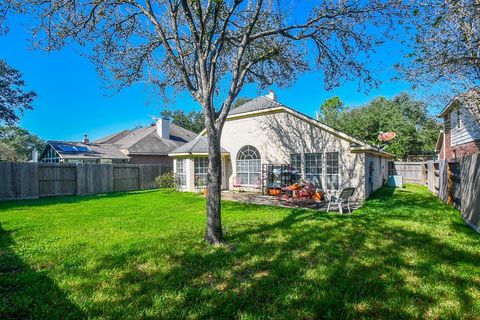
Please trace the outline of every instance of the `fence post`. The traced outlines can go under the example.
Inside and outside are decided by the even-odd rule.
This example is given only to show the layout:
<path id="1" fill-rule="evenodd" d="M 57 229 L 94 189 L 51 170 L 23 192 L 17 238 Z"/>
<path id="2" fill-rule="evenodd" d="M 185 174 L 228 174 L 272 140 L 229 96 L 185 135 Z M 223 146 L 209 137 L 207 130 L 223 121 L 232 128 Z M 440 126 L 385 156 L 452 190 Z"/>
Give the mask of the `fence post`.
<path id="1" fill-rule="evenodd" d="M 138 180 L 139 190 L 143 190 L 144 188 L 144 169 L 142 165 L 140 164 L 138 164 Z"/>
<path id="2" fill-rule="evenodd" d="M 447 175 L 447 204 L 451 205 L 453 203 L 452 190 L 452 178 L 451 163 L 449 162 L 446 163 Z"/>

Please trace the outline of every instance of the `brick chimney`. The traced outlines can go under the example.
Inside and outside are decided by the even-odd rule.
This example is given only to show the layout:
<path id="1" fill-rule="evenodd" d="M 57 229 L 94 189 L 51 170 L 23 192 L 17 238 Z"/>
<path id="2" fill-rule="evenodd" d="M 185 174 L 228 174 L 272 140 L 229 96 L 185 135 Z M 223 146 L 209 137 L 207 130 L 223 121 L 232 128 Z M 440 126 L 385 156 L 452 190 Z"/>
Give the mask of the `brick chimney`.
<path id="1" fill-rule="evenodd" d="M 85 134 L 83 139 L 83 143 L 85 144 L 89 144 L 89 140 L 87 134 Z"/>
<path id="2" fill-rule="evenodd" d="M 170 133 L 169 135 L 170 127 L 170 120 L 166 118 L 160 118 L 156 120 L 156 130 L 158 135 L 163 139 L 170 139 Z"/>
<path id="3" fill-rule="evenodd" d="M 274 101 L 277 101 L 277 97 L 273 90 L 270 90 L 268 94 L 264 96 Z"/>

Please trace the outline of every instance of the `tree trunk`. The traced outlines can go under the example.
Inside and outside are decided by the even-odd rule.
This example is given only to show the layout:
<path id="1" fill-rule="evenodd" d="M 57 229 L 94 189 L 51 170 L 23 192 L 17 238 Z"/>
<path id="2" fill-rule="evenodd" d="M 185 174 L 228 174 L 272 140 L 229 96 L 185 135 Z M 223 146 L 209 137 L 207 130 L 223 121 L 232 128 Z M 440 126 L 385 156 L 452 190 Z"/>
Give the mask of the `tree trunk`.
<path id="1" fill-rule="evenodd" d="M 206 213 L 207 217 L 206 222 L 206 233 L 205 238 L 208 243 L 213 244 L 218 244 L 223 242 L 223 234 L 221 222 L 221 182 L 222 178 L 221 161 L 220 134 L 212 132 L 214 130 L 209 130 L 208 134 L 209 148 L 209 160 L 208 167 Z"/>

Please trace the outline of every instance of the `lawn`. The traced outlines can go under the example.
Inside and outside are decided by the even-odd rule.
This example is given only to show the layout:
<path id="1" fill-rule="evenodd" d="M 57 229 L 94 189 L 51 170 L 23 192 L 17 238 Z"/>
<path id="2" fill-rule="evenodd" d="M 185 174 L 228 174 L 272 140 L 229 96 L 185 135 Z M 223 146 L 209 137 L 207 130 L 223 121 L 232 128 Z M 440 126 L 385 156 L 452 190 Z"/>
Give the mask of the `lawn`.
<path id="1" fill-rule="evenodd" d="M 480 314 L 480 235 L 464 224 L 457 210 L 451 209 L 432 196 L 423 187 L 409 186 L 400 190 L 383 188 L 360 209 L 350 215 L 328 214 L 315 211 L 248 205 L 231 202 L 223 202 L 223 220 L 226 237 L 231 246 L 208 246 L 203 240 L 205 219 L 203 198 L 188 193 L 166 194 L 156 191 L 111 194 L 88 197 L 68 197 L 0 203 L 0 318 L 163 318 L 289 319 L 302 318 L 478 318 Z"/>

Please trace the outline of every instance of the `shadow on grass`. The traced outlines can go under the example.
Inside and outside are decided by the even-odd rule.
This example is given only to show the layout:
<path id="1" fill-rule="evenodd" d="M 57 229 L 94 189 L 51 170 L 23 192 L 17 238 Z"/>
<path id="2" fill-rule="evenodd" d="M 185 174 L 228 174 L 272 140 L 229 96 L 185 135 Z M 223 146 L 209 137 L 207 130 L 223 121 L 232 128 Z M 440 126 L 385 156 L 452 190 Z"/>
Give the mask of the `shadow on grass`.
<path id="1" fill-rule="evenodd" d="M 14 244 L 9 232 L 3 230 L 0 224 L 0 319 L 79 319 L 84 318 L 84 314 L 76 305 L 71 302 L 63 291 L 57 287 L 44 270 L 35 271 L 22 261 L 10 248 Z"/>
<path id="2" fill-rule="evenodd" d="M 19 200 L 12 200 L 0 201 L 0 210 L 17 209 L 23 207 L 38 207 L 61 204 L 80 203 L 86 201 L 108 199 L 113 199 L 126 196 L 138 194 L 146 194 L 150 193 L 161 192 L 157 189 L 153 189 L 149 190 L 127 191 L 107 193 L 91 195 L 80 196 L 76 195 L 66 196 L 55 196 L 45 197 L 37 199 Z"/>
<path id="3" fill-rule="evenodd" d="M 460 226 L 458 215 L 428 193 L 384 188 L 352 215 L 328 214 L 310 210 L 272 208 L 273 215 L 265 207 L 231 202 L 224 203 L 224 213 L 237 212 L 234 219 L 228 218 L 226 239 L 235 246 L 234 252 L 225 247 L 210 247 L 200 240 L 182 239 L 177 233 L 167 240 L 169 247 L 147 242 L 144 246 L 126 244 L 121 248 L 112 248 L 107 255 L 97 256 L 93 267 L 68 270 L 70 277 L 84 279 L 82 286 L 76 287 L 86 298 L 86 317 L 166 319 L 177 318 L 225 319 L 240 318 L 254 319 L 277 318 L 289 319 L 308 318 L 383 318 L 396 319 L 419 318 L 475 318 L 480 312 L 477 296 L 480 285 L 480 237 L 466 225 Z M 29 275 L 43 278 L 33 279 L 33 284 L 23 279 L 9 285 L 8 290 L 17 290 L 16 297 L 40 302 L 33 304 L 39 318 L 55 318 L 57 310 L 74 318 L 82 315 L 44 274 L 31 271 L 9 251 L 5 251 L 13 260 L 8 265 L 19 265 Z M 7 299 L 7 316 L 23 310 L 13 307 L 22 304 Z M 11 240 L 9 235 L 2 235 L 1 249 L 8 250 Z M 87 297 L 94 289 L 97 296 L 104 297 L 92 303 Z M 99 274 L 111 275 L 107 283 L 100 283 Z M 274 219 L 261 218 L 255 221 L 256 212 Z"/>
<path id="4" fill-rule="evenodd" d="M 357 215 L 326 214 L 308 210 L 293 209 L 282 219 L 273 223 L 264 223 L 238 230 L 233 225 L 227 239 L 237 247 L 232 253 L 224 247 L 211 248 L 203 247 L 177 251 L 173 249 L 164 257 L 169 263 L 169 270 L 160 270 L 153 265 L 146 267 L 141 263 L 132 263 L 132 254 L 110 255 L 100 260 L 97 267 L 101 270 L 115 267 L 126 270 L 118 281 L 124 297 L 118 304 L 127 306 L 113 311 L 108 315 L 114 318 L 136 310 L 149 310 L 152 318 L 280 318 L 381 318 L 400 319 L 413 318 L 474 317 L 478 309 L 474 295 L 467 293 L 480 287 L 480 252 L 471 249 L 479 246 L 480 242 L 473 238 L 469 246 L 457 246 L 429 232 L 435 221 L 425 220 L 426 228 L 415 227 L 419 220 L 434 215 L 437 220 L 443 217 L 434 210 L 445 210 L 443 203 L 436 203 L 432 196 L 406 192 L 389 198 L 389 189 L 377 193 Z M 109 305 L 97 304 L 92 312 L 92 316 L 99 316 Z M 135 251 L 134 255 L 143 256 L 148 248 Z M 396 216 L 392 224 L 392 215 L 398 215 L 404 223 L 398 225 Z M 236 207 L 242 204 L 228 204 L 226 209 Z M 469 234 L 468 227 L 464 226 L 464 233 Z M 383 210 L 379 203 L 383 200 Z"/>

